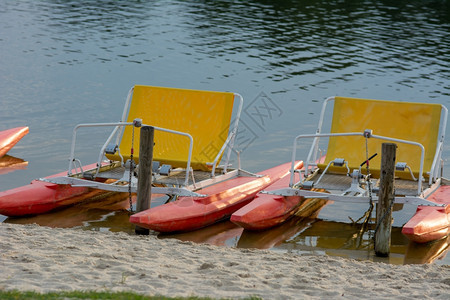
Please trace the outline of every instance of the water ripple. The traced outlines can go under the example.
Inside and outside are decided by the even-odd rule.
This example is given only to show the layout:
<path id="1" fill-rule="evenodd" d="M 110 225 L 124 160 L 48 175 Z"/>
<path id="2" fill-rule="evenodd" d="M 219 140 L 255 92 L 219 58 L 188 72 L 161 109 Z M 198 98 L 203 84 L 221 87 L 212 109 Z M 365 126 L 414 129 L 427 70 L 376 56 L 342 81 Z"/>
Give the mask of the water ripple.
<path id="1" fill-rule="evenodd" d="M 159 1 L 152 3 L 136 1 L 86 1 L 42 1 L 20 4 L 15 13 L 24 20 L 31 14 L 31 23 L 24 22 L 23 27 L 37 26 L 28 33 L 22 32 L 41 46 L 22 50 L 26 53 L 37 51 L 49 59 L 49 63 L 82 64 L 91 61 L 107 63 L 119 61 L 141 64 L 152 62 L 163 53 L 173 53 L 179 56 L 191 56 L 194 61 L 222 58 L 242 64 L 250 65 L 256 74 L 267 73 L 267 78 L 279 81 L 307 75 L 326 76 L 333 80 L 348 80 L 353 76 L 358 76 L 363 72 L 372 76 L 396 73 L 405 73 L 405 78 L 400 80 L 399 84 L 415 83 L 419 80 L 435 80 L 449 76 L 450 36 L 447 1 L 437 1 L 424 3 L 401 1 L 395 4 L 372 1 L 353 2 L 346 4 L 340 2 L 314 1 L 254 1 L 247 3 L 220 1 L 189 1 L 165 3 Z M 8 12 L 8 1 L 2 13 Z"/>

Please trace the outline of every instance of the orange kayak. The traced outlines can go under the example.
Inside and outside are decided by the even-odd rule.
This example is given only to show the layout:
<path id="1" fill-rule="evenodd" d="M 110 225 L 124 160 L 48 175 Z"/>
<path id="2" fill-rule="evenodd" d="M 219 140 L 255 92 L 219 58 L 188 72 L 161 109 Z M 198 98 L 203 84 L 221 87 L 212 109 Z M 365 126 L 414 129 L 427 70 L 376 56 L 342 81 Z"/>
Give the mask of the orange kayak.
<path id="1" fill-rule="evenodd" d="M 4 156 L 19 140 L 29 132 L 29 128 L 27 127 L 16 127 L 18 128 L 7 129 L 9 130 L 0 131 L 0 157 Z"/>
<path id="2" fill-rule="evenodd" d="M 402 228 L 402 232 L 409 240 L 419 243 L 426 243 L 447 237 L 450 233 L 450 186 L 444 185 L 446 186 L 440 186 L 427 200 L 433 201 L 439 204 L 447 204 L 443 207 L 433 206 L 418 206 L 416 213 Z"/>
<path id="3" fill-rule="evenodd" d="M 286 163 L 258 173 L 262 177 L 252 177 L 244 176 L 238 177 L 207 187 L 196 192 L 207 195 L 206 197 L 181 197 L 176 201 L 142 211 L 130 217 L 130 222 L 135 224 L 141 227 L 151 229 L 160 232 L 170 232 L 189 231 L 201 228 L 212 224 L 230 217 L 234 212 L 250 202 L 258 192 L 267 187 L 271 184 L 288 175 L 290 172 L 291 163 Z"/>

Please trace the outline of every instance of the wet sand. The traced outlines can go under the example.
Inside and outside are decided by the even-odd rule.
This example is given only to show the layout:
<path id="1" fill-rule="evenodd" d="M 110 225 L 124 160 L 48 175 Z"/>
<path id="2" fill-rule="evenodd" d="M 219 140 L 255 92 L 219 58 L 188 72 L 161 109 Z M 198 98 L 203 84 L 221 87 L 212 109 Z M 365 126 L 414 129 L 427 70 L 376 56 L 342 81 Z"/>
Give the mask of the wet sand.
<path id="1" fill-rule="evenodd" d="M 265 250 L 228 248 L 169 239 L 159 239 L 154 236 L 137 236 L 121 233 L 85 231 L 80 229 L 58 229 L 35 225 L 1 224 L 0 226 L 0 244 L 1 256 L 0 289 L 43 292 L 81 290 L 110 291 L 131 291 L 148 295 L 183 296 L 207 296 L 217 298 L 239 298 L 247 296 L 258 296 L 264 299 L 317 299 L 334 298 L 409 299 L 414 298 L 427 299 L 450 299 L 450 265 L 394 265 L 336 257 L 292 254 Z"/>

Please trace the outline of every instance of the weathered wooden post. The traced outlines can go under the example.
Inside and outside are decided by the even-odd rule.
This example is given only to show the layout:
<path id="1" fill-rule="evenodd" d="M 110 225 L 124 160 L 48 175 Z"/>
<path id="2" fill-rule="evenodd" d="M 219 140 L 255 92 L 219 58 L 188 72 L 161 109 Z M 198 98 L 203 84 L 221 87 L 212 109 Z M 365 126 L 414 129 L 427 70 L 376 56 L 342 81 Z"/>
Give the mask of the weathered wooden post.
<path id="1" fill-rule="evenodd" d="M 153 149 L 154 143 L 154 127 L 148 126 L 143 126 L 140 131 L 139 163 L 138 180 L 137 199 L 136 208 L 137 212 L 139 212 L 150 208 L 151 196 L 152 174 Z M 135 234 L 145 235 L 149 235 L 149 229 L 143 228 L 139 226 L 135 226 Z"/>
<path id="2" fill-rule="evenodd" d="M 375 235 L 375 255 L 385 257 L 389 256 L 391 240 L 392 216 L 391 207 L 395 197 L 394 190 L 394 176 L 396 156 L 396 151 L 397 145 L 392 143 L 382 143 L 382 150 L 381 166 L 380 177 L 380 186 L 378 202 L 376 212 L 377 223 Z"/>

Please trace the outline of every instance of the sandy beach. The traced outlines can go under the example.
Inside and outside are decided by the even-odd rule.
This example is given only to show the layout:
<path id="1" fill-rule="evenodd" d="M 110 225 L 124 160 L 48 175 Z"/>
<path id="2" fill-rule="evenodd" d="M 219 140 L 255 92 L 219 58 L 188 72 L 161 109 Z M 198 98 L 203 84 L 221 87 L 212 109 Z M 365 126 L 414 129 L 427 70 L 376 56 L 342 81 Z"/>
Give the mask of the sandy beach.
<path id="1" fill-rule="evenodd" d="M 240 249 L 195 244 L 172 239 L 158 239 L 154 236 L 137 236 L 121 233 L 84 231 L 80 229 L 55 229 L 34 225 L 1 224 L 0 226 L 0 244 L 1 256 L 0 289 L 43 292 L 81 290 L 112 291 L 131 291 L 148 295 L 183 296 L 206 296 L 218 298 L 240 298 L 253 295 L 266 299 L 325 299 L 332 298 L 409 299 L 413 298 L 428 299 L 450 299 L 450 265 L 393 265 L 325 256 L 286 254 L 266 250 Z"/>

